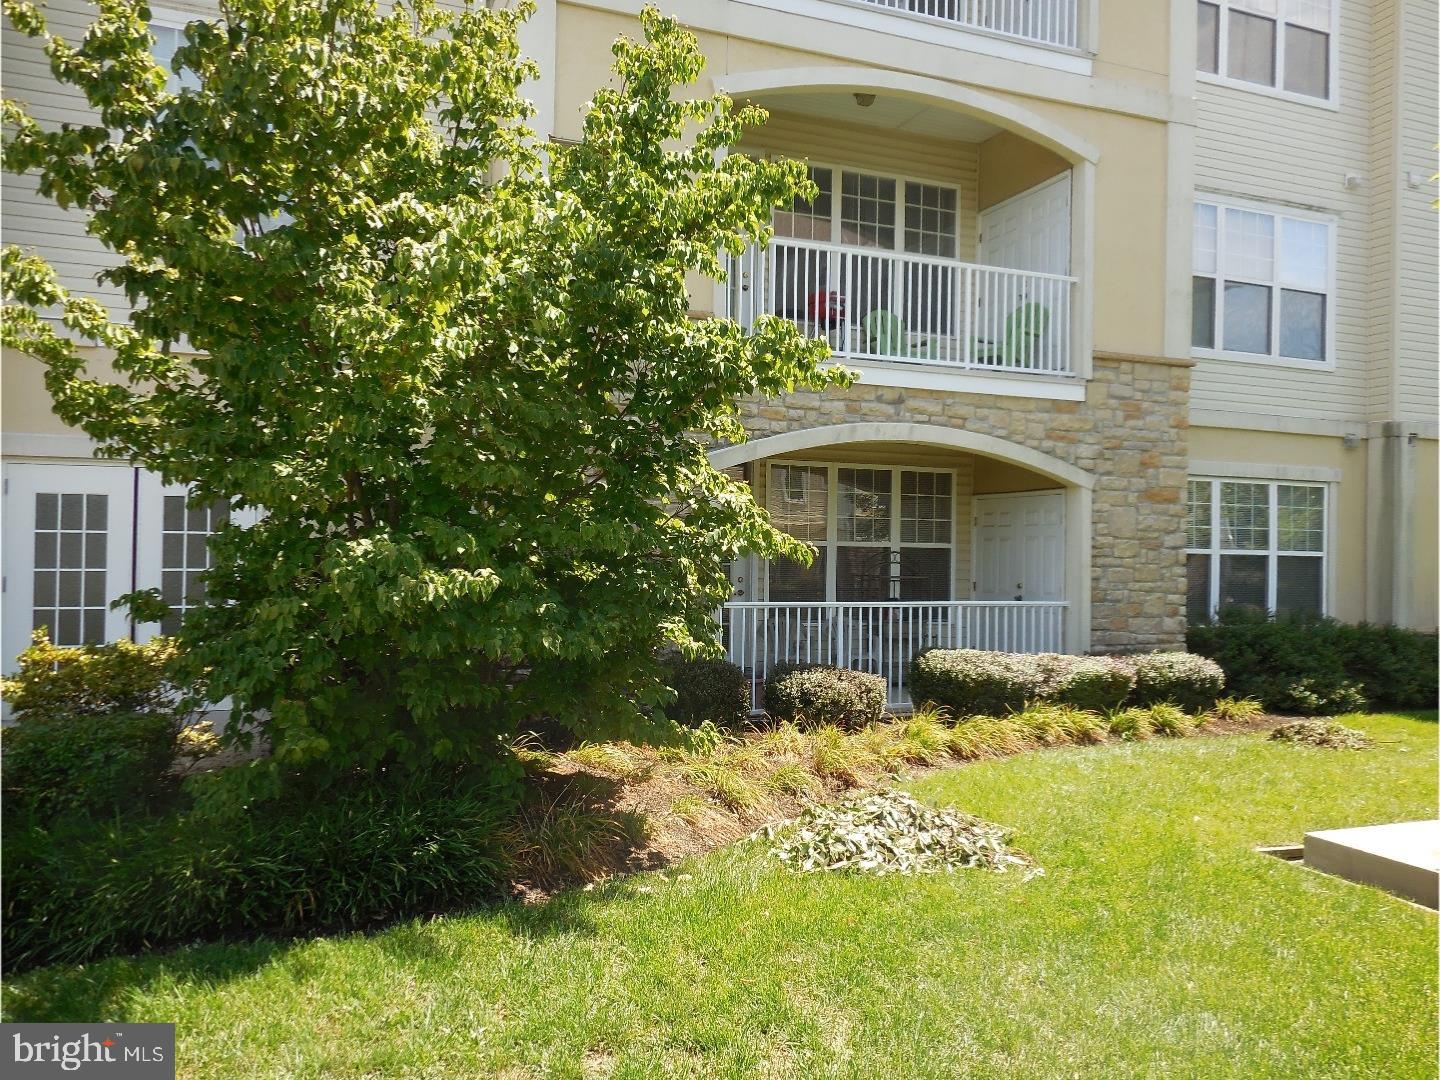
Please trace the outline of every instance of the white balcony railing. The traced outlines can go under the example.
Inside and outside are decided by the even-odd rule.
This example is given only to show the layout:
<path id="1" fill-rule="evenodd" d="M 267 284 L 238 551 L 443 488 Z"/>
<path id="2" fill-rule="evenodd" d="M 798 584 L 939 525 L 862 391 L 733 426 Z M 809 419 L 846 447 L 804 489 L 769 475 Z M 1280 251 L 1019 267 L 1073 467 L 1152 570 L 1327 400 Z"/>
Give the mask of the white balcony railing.
<path id="1" fill-rule="evenodd" d="M 967 648 L 1030 653 L 1063 652 L 1065 602 L 961 601 L 916 602 L 884 601 L 843 603 L 798 603 L 735 602 L 725 605 L 722 614 L 722 639 L 729 660 L 743 669 L 749 676 L 753 710 L 762 710 L 765 675 L 778 664 L 816 663 L 869 671 L 887 679 L 890 708 L 907 708 L 911 703 L 907 684 L 909 660 L 926 647 Z"/>
<path id="2" fill-rule="evenodd" d="M 864 0 L 878 6 L 922 16 L 969 29 L 983 30 L 1042 44 L 1074 49 L 1079 47 L 1079 21 L 1078 0 Z"/>
<path id="3" fill-rule="evenodd" d="M 731 316 L 748 328 L 761 314 L 777 315 L 794 321 L 810 336 L 828 340 L 836 357 L 933 365 L 961 369 L 1065 375 L 1074 374 L 1070 342 L 1073 277 L 966 263 L 950 259 L 806 240 L 776 238 L 766 247 L 753 246 L 731 262 L 727 291 Z"/>

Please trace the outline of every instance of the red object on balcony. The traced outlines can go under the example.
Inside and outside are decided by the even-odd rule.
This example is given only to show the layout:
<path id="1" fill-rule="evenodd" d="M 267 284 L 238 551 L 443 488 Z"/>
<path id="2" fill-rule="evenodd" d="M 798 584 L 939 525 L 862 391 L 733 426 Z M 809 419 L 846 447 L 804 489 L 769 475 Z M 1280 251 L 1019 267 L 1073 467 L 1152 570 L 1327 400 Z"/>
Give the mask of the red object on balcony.
<path id="1" fill-rule="evenodd" d="M 810 294 L 808 301 L 808 318 L 813 322 L 818 322 L 830 325 L 843 322 L 845 317 L 845 297 L 835 291 L 818 291 Z"/>

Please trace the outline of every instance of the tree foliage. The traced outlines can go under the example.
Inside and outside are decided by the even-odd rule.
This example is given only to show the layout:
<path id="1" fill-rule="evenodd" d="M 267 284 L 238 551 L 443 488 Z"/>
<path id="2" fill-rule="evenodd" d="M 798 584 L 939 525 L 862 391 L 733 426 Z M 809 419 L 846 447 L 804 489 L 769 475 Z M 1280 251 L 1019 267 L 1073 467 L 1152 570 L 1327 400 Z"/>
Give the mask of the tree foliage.
<path id="1" fill-rule="evenodd" d="M 522 86 L 536 71 L 518 52 L 515 30 L 527 11 L 441 10 L 429 0 L 226 0 L 217 19 L 191 22 L 174 57 L 180 89 L 151 58 L 146 6 L 134 0 L 99 0 L 99 18 L 78 44 L 49 35 L 33 6 L 8 4 L 12 25 L 43 40 L 56 79 L 84 93 L 96 122 L 47 129 L 7 102 L 7 169 L 37 174 L 42 195 L 85 213 L 89 232 L 119 257 L 102 276 L 130 300 L 128 322 L 112 323 L 98 304 L 68 295 L 38 256 L 6 250 L 7 341 L 42 359 L 57 413 L 118 456 L 191 486 L 194 500 L 264 509 L 258 525 L 217 534 L 206 607 L 188 613 L 181 636 L 188 661 L 272 740 L 275 768 L 501 761 L 501 745 L 524 717 L 545 713 L 580 732 L 643 735 L 664 692 L 654 655 L 666 643 L 693 652 L 714 640 L 713 610 L 729 595 L 725 564 L 742 552 L 806 558 L 806 549 L 773 528 L 745 488 L 708 465 L 706 445 L 743 438 L 736 400 L 843 381 L 845 373 L 821 366 L 828 350 L 777 319 L 744 331 L 731 320 L 691 317 L 686 273 L 720 278 L 724 254 L 767 234 L 770 210 L 807 191 L 803 167 L 723 153 L 764 114 L 718 97 L 684 95 L 704 66 L 696 39 L 650 9 L 642 15 L 643 38 L 615 42 L 614 78 L 588 102 L 579 144 L 541 146 L 527 126 Z"/>

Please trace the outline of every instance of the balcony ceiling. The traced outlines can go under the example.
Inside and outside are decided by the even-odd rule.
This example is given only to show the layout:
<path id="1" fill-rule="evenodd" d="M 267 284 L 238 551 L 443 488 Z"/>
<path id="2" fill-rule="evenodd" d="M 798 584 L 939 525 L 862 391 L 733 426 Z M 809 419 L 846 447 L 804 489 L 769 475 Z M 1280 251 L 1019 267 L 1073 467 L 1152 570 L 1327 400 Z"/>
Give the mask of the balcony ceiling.
<path id="1" fill-rule="evenodd" d="M 874 103 L 867 107 L 858 106 L 852 91 L 838 88 L 834 90 L 779 92 L 754 95 L 753 103 L 775 110 L 828 122 L 837 122 L 969 143 L 981 142 L 1002 131 L 998 126 L 956 110 L 943 108 L 895 94 L 876 93 Z"/>

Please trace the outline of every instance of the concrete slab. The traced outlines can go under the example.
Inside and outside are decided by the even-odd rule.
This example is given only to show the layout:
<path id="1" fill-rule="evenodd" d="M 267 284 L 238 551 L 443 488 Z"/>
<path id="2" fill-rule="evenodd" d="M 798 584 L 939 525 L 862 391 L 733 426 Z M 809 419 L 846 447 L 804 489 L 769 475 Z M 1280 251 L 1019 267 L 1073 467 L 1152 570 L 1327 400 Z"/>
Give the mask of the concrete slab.
<path id="1" fill-rule="evenodd" d="M 1306 833 L 1304 840 L 1304 863 L 1313 868 L 1365 884 L 1373 885 L 1434 909 L 1440 908 L 1440 819 Z"/>

